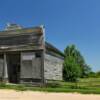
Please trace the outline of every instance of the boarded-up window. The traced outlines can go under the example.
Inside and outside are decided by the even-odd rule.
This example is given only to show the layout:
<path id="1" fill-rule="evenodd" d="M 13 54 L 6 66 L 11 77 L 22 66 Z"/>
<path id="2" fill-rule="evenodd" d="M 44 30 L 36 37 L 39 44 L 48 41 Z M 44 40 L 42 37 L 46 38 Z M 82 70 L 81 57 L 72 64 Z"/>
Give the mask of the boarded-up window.
<path id="1" fill-rule="evenodd" d="M 35 55 L 34 56 L 34 52 L 24 52 L 26 53 L 21 53 L 21 77 L 24 78 L 32 78 L 32 59 L 33 59 Z"/>
<path id="2" fill-rule="evenodd" d="M 21 69 L 22 77 L 25 78 L 32 78 L 32 61 L 30 60 L 23 60 L 22 63 Z"/>
<path id="3" fill-rule="evenodd" d="M 33 60 L 31 59 L 35 58 L 35 54 L 33 52 L 30 52 L 26 53 L 22 53 L 22 60 Z"/>

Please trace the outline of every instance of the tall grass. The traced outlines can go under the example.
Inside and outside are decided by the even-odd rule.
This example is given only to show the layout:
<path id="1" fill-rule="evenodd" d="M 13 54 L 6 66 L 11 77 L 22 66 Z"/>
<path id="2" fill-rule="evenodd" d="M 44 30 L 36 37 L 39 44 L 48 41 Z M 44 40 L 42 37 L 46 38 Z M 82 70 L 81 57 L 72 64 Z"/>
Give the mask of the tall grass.
<path id="1" fill-rule="evenodd" d="M 59 81 L 61 82 L 56 81 L 58 82 L 49 82 L 46 86 L 42 87 L 35 87 L 28 85 L 22 85 L 20 84 L 18 85 L 19 84 L 15 85 L 2 83 L 0 83 L 0 89 L 13 89 L 19 91 L 27 91 L 25 90 L 37 91 L 52 92 L 76 92 L 80 93 L 91 94 L 91 93 L 94 94 L 100 94 L 100 78 L 90 78 L 86 79 L 86 78 L 84 79 L 80 79 L 80 81 L 76 83 L 69 82 Z"/>

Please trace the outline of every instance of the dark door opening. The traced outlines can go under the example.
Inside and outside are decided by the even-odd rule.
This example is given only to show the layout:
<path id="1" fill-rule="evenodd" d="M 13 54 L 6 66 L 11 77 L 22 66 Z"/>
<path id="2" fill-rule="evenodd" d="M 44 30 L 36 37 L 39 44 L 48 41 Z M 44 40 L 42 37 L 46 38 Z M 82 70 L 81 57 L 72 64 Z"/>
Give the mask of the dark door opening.
<path id="1" fill-rule="evenodd" d="M 7 54 L 7 59 L 8 73 L 8 79 L 10 83 L 19 83 L 20 79 L 20 54 Z"/>
<path id="2" fill-rule="evenodd" d="M 0 81 L 3 81 L 3 72 L 4 62 L 4 58 L 3 54 L 0 54 Z"/>

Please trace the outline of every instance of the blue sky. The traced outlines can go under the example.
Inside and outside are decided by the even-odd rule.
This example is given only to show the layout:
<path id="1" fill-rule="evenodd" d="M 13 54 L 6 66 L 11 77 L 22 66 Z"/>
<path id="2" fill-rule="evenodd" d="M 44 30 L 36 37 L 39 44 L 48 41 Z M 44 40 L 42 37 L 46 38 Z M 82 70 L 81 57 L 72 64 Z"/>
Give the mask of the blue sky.
<path id="1" fill-rule="evenodd" d="M 63 51 L 66 46 L 70 44 L 75 44 L 77 47 L 81 52 L 85 58 L 88 65 L 89 64 L 91 66 L 94 71 L 100 70 L 100 0 L 0 0 L 0 30 L 3 30 L 7 22 L 8 23 L 16 23 L 26 27 L 30 27 L 40 25 L 45 25 L 46 31 L 46 40 L 50 42 L 56 46 L 58 48 Z"/>

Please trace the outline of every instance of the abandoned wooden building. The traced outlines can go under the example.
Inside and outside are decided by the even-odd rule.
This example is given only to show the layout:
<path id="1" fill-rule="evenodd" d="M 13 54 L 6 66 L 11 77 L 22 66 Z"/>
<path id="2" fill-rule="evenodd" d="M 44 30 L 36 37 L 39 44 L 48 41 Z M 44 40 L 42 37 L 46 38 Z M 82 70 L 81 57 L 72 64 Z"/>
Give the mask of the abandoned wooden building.
<path id="1" fill-rule="evenodd" d="M 4 31 L 0 31 L 0 81 L 3 81 L 11 83 L 23 83 L 39 84 L 43 84 L 47 81 L 45 80 L 62 80 L 62 72 L 63 66 L 62 68 L 63 62 L 63 57 L 62 52 L 49 43 L 45 41 L 44 30 L 43 26 L 34 27 L 30 28 L 24 28 L 18 25 L 14 24 L 8 24 Z"/>

